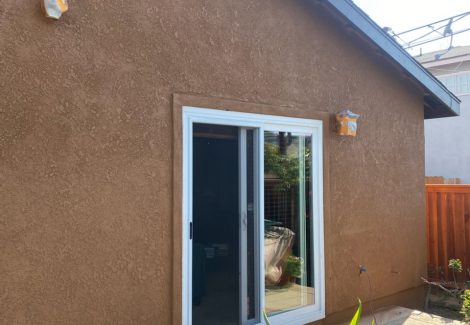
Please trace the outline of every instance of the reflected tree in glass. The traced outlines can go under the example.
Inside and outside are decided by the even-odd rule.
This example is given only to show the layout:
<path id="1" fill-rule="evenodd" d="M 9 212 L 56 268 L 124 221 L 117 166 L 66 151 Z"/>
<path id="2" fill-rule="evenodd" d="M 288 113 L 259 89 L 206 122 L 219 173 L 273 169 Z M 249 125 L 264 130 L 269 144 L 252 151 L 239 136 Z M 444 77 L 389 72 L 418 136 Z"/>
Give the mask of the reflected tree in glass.
<path id="1" fill-rule="evenodd" d="M 264 152 L 265 173 L 264 177 L 265 193 L 265 293 L 265 308 L 269 316 L 277 314 L 314 303 L 312 283 L 312 270 L 313 262 L 310 257 L 311 248 L 310 196 L 311 140 L 311 136 L 284 132 L 274 132 L 266 131 L 265 135 Z"/>

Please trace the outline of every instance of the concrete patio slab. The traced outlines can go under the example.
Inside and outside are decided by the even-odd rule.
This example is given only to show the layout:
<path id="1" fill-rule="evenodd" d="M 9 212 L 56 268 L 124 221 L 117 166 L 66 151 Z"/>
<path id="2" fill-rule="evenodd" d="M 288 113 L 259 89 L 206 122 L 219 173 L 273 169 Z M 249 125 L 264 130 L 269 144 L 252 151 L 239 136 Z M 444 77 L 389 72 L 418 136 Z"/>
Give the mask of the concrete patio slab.
<path id="1" fill-rule="evenodd" d="M 458 321 L 419 311 L 397 306 L 392 306 L 379 309 L 375 312 L 376 325 L 431 325 L 463 325 L 466 323 Z M 370 325 L 373 318 L 373 315 L 368 314 L 363 316 L 360 322 L 360 325 Z"/>

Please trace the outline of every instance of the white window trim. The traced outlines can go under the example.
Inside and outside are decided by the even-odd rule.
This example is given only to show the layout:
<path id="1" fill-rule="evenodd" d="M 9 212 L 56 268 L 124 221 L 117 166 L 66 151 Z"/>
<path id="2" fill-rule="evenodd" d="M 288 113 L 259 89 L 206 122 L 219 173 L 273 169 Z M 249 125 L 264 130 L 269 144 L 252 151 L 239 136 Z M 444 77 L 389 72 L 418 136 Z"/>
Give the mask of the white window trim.
<path id="1" fill-rule="evenodd" d="M 319 120 L 285 117 L 270 115 L 237 112 L 187 106 L 183 106 L 183 197 L 182 250 L 182 325 L 192 325 L 192 242 L 189 235 L 189 225 L 192 220 L 192 191 L 193 123 L 200 123 L 259 128 L 259 143 L 264 143 L 264 131 L 281 131 L 312 134 L 312 192 L 316 193 L 312 197 L 311 211 L 313 218 L 313 257 L 315 262 L 314 267 L 314 298 L 315 304 L 276 315 L 269 318 L 272 325 L 301 325 L 325 318 L 325 287 L 324 254 L 323 191 L 323 121 Z M 260 220 L 264 220 L 264 164 L 260 163 L 257 171 L 259 186 L 258 185 L 259 211 Z M 264 306 L 264 272 L 259 272 L 260 300 L 260 306 Z M 264 270 L 264 259 L 262 248 L 259 253 L 259 269 Z M 260 162 L 264 161 L 263 145 L 260 145 L 258 155 Z M 259 233 L 264 234 L 264 223 L 260 221 Z M 260 235 L 259 248 L 264 246 L 264 236 Z M 262 318 L 260 325 L 265 323 Z"/>

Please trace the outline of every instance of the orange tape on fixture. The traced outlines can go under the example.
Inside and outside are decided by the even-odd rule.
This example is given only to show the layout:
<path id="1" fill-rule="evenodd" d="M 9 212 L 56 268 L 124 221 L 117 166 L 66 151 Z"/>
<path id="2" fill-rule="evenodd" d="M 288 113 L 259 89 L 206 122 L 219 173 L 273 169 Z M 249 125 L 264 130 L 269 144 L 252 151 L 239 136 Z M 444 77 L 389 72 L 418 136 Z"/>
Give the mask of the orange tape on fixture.
<path id="1" fill-rule="evenodd" d="M 64 12 L 68 11 L 68 4 L 67 0 L 41 0 L 42 6 L 45 13 L 46 17 L 54 19 L 59 19 L 62 15 Z"/>

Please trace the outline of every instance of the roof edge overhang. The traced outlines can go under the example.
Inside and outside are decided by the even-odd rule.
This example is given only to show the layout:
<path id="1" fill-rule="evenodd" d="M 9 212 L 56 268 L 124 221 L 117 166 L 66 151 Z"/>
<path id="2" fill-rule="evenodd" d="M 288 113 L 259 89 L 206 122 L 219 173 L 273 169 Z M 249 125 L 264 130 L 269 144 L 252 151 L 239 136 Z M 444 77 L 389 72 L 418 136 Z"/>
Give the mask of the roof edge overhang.
<path id="1" fill-rule="evenodd" d="M 423 87 L 425 93 L 424 100 L 424 119 L 458 116 L 460 112 L 460 100 L 408 53 L 389 35 L 379 26 L 363 11 L 350 0 L 325 0 L 325 3 L 331 7 L 348 21 L 358 30 L 397 64 L 404 69 L 406 73 L 420 85 Z"/>

